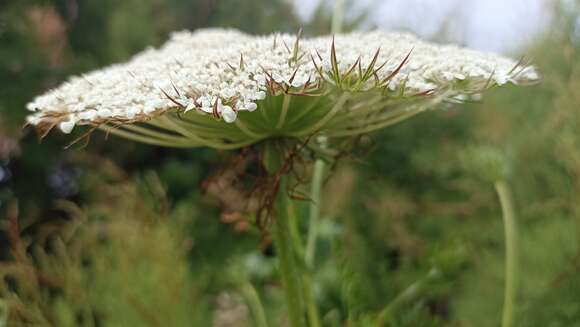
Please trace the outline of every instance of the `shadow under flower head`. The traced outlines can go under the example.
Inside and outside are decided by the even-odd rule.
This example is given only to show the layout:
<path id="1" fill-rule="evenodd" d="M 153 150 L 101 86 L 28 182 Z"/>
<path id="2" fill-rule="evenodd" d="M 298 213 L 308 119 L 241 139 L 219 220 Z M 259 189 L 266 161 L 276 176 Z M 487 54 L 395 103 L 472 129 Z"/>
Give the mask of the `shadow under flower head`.
<path id="1" fill-rule="evenodd" d="M 301 35 L 275 34 L 264 36 L 251 36 L 235 30 L 219 29 L 205 29 L 194 32 L 176 32 L 161 49 L 147 49 L 128 62 L 74 77 L 59 87 L 35 99 L 27 107 L 33 112 L 26 120 L 44 135 L 55 127 L 68 134 L 76 125 L 91 125 L 126 138 L 157 145 L 179 147 L 208 146 L 221 149 L 234 149 L 274 137 L 304 138 L 319 134 L 331 137 L 349 137 L 373 131 L 405 119 L 442 102 L 478 97 L 483 90 L 508 83 L 521 84 L 537 81 L 538 75 L 532 67 L 508 58 L 449 45 L 438 45 L 422 41 L 409 34 L 389 33 L 379 31 L 354 33 L 303 39 Z"/>

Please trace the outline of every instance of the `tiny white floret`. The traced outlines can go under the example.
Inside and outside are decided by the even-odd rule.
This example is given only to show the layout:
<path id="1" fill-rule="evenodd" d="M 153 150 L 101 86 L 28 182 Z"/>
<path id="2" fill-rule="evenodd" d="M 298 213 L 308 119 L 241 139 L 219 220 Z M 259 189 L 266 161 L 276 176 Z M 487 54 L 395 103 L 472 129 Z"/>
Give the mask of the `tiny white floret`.
<path id="1" fill-rule="evenodd" d="M 235 111 L 229 106 L 223 106 L 221 109 L 221 114 L 225 122 L 230 123 L 234 122 L 236 119 L 237 115 Z"/>
<path id="2" fill-rule="evenodd" d="M 72 131 L 76 123 L 74 121 L 70 120 L 71 121 L 65 121 L 58 124 L 59 128 L 63 133 L 68 134 Z"/>

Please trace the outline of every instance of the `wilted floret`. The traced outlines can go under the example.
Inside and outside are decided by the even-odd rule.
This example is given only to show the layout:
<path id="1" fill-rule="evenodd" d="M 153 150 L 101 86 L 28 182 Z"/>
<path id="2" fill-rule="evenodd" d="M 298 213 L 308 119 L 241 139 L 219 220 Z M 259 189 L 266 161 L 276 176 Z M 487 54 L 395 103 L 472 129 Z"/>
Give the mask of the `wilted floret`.
<path id="1" fill-rule="evenodd" d="M 45 131 L 57 126 L 67 134 L 77 125 L 93 125 L 123 136 L 151 143 L 172 146 L 209 146 L 232 148 L 253 143 L 272 136 L 305 136 L 318 133 L 334 136 L 348 136 L 373 130 L 445 101 L 455 102 L 470 98 L 491 87 L 511 82 L 515 84 L 534 81 L 539 78 L 533 68 L 494 54 L 484 53 L 449 45 L 443 46 L 420 41 L 412 35 L 374 31 L 305 39 L 295 35 L 277 34 L 266 36 L 252 36 L 234 30 L 208 29 L 195 32 L 177 32 L 161 49 L 147 49 L 128 62 L 72 78 L 64 84 L 29 103 L 27 108 L 33 112 L 27 122 Z M 147 128 L 134 123 L 148 123 Z"/>

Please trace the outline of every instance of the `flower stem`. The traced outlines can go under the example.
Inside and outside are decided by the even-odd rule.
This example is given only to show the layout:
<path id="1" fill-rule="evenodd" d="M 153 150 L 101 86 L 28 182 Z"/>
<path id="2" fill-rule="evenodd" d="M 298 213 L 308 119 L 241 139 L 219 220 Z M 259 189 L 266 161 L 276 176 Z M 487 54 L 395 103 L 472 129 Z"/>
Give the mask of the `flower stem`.
<path id="1" fill-rule="evenodd" d="M 288 111 L 291 99 L 291 96 L 284 94 L 283 97 L 283 102 L 281 111 L 278 122 L 276 126 L 277 130 L 283 127 L 285 122 L 286 122 L 286 118 Z"/>
<path id="2" fill-rule="evenodd" d="M 307 315 L 309 324 L 307 325 L 310 327 L 320 327 L 321 325 L 318 308 L 316 304 L 315 298 L 313 293 L 312 280 L 307 272 L 302 275 L 303 281 L 303 288 Z"/>
<path id="3" fill-rule="evenodd" d="M 407 305 L 412 301 L 416 299 L 427 290 L 430 283 L 437 279 L 440 275 L 439 271 L 433 267 L 426 276 L 410 285 L 400 294 L 391 301 L 379 314 L 377 321 L 377 326 L 385 326 L 388 322 L 392 320 L 394 315 L 402 306 Z"/>
<path id="4" fill-rule="evenodd" d="M 515 307 L 517 284 L 518 265 L 517 260 L 518 253 L 517 238 L 517 231 L 515 211 L 509 185 L 503 181 L 499 181 L 494 184 L 498 195 L 502 209 L 505 237 L 506 260 L 505 265 L 505 274 L 506 282 L 504 296 L 504 300 L 502 322 L 502 327 L 509 327 L 513 326 L 515 311 Z"/>
<path id="5" fill-rule="evenodd" d="M 302 287 L 291 237 L 291 232 L 288 213 L 288 204 L 289 200 L 286 191 L 287 176 L 281 176 L 276 197 L 275 208 L 276 216 L 273 236 L 279 260 L 279 268 L 285 292 L 286 300 L 288 308 L 289 322 L 291 327 L 305 327 L 302 292 Z"/>
<path id="6" fill-rule="evenodd" d="M 341 33 L 342 29 L 343 16 L 344 10 L 344 0 L 335 0 L 333 13 L 332 17 L 331 28 L 331 33 L 334 34 Z"/>
<path id="7" fill-rule="evenodd" d="M 262 303 L 256 290 L 250 282 L 245 282 L 241 285 L 240 290 L 241 292 L 246 299 L 246 301 L 252 312 L 253 319 L 254 317 L 255 326 L 260 327 L 268 327 L 266 317 Z"/>
<path id="8" fill-rule="evenodd" d="M 317 159 L 314 165 L 314 169 L 311 187 L 311 201 L 309 214 L 310 216 L 307 243 L 305 253 L 305 263 L 308 268 L 313 268 L 316 246 L 320 213 L 321 191 L 325 166 L 325 162 L 321 159 Z"/>
<path id="9" fill-rule="evenodd" d="M 306 302 L 309 321 L 311 327 L 320 327 L 320 322 L 319 314 L 314 296 L 312 286 L 312 281 L 309 274 L 313 267 L 316 249 L 316 242 L 317 238 L 320 213 L 321 193 L 325 166 L 325 162 L 319 158 L 315 162 L 313 172 L 310 197 L 311 201 L 309 213 L 309 224 L 306 248 L 304 253 L 305 273 L 303 274 L 304 288 L 304 294 Z M 325 138 L 320 141 L 323 148 L 327 147 Z"/>
<path id="10" fill-rule="evenodd" d="M 304 251 L 296 222 L 297 219 L 295 207 L 290 202 L 290 219 L 292 220 L 290 225 L 292 233 L 292 239 L 297 260 L 299 260 L 301 269 L 301 280 L 303 288 L 304 303 L 306 311 L 309 327 L 319 327 L 321 326 L 319 314 L 315 298 L 313 293 L 312 280 L 310 273 L 310 269 L 308 269 L 307 265 L 304 261 Z"/>

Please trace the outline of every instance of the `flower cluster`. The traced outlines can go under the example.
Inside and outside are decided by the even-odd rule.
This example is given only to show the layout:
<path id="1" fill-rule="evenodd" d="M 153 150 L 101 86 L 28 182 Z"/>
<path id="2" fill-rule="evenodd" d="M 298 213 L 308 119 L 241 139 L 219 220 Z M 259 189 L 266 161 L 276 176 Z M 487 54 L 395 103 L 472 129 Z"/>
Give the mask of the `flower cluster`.
<path id="1" fill-rule="evenodd" d="M 378 31 L 343 34 L 330 37 L 302 38 L 298 35 L 276 34 L 265 36 L 251 36 L 235 30 L 217 29 L 206 29 L 193 32 L 178 32 L 173 34 L 170 41 L 159 49 L 148 48 L 128 62 L 74 77 L 59 87 L 37 98 L 26 107 L 33 112 L 28 118 L 28 123 L 48 130 L 57 126 L 67 134 L 77 125 L 92 125 L 107 128 L 142 122 L 152 123 L 168 113 L 186 115 L 194 120 L 203 115 L 228 123 L 238 122 L 240 112 L 251 112 L 257 109 L 270 110 L 269 98 L 286 97 L 322 97 L 334 103 L 342 99 L 341 112 L 350 112 L 361 106 L 361 94 L 365 95 L 364 107 L 385 107 L 384 99 L 412 98 L 418 96 L 431 98 L 430 104 L 469 97 L 496 85 L 531 82 L 539 78 L 533 68 L 500 56 L 447 45 L 437 45 L 421 41 L 410 34 L 389 33 Z M 283 108 L 281 115 L 287 115 L 288 98 L 274 104 Z M 300 115 L 301 108 L 292 108 L 294 114 Z M 336 94 L 349 94 L 347 100 Z M 247 134 L 251 132 L 236 123 Z M 158 129 L 168 127 L 157 124 Z M 275 124 L 279 129 L 285 124 Z"/>

